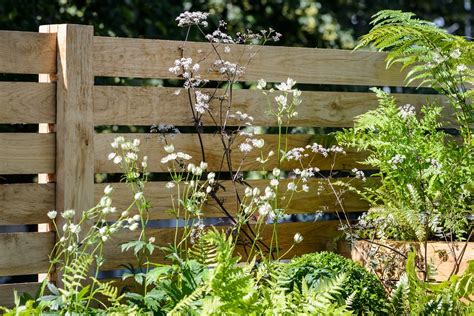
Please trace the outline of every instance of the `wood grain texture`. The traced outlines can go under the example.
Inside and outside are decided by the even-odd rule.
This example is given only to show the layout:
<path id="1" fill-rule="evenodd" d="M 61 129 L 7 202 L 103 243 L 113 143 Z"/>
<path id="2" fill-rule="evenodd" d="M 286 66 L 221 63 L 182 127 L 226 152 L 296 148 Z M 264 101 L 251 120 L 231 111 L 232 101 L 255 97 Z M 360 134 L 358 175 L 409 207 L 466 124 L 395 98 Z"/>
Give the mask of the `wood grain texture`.
<path id="1" fill-rule="evenodd" d="M 0 185 L 0 225 L 10 225 L 31 224 L 48 223 L 50 220 L 47 216 L 47 211 L 55 209 L 55 187 L 54 183 L 44 184 L 29 184 L 4 184 Z"/>
<path id="2" fill-rule="evenodd" d="M 188 95 L 186 89 L 146 87 L 105 86 L 94 86 L 94 125 L 149 125 L 161 123 L 172 124 L 178 126 L 193 126 L 192 115 L 189 106 Z M 298 115 L 291 122 L 291 126 L 328 127 L 348 127 L 353 126 L 353 121 L 355 117 L 376 108 L 378 104 L 375 94 L 371 93 L 329 92 L 310 92 L 304 91 L 302 95 L 302 104 L 297 107 Z M 268 115 L 267 97 L 259 90 L 239 90 L 233 90 L 233 112 L 239 111 L 247 113 L 254 117 L 254 126 L 277 126 L 277 121 Z M 408 94 L 393 94 L 401 105 L 409 103 L 418 108 L 428 100 L 434 100 L 441 101 L 445 106 L 447 101 L 434 95 Z M 455 120 L 447 105 L 444 117 L 447 121 L 446 126 L 454 126 Z M 219 114 L 219 103 L 217 99 L 210 104 L 212 113 Z M 207 114 L 203 116 L 204 125 L 213 126 L 212 118 Z M 206 91 L 218 97 L 223 95 L 223 90 L 206 89 Z M 239 124 L 234 120 L 230 120 L 228 126 Z"/>
<path id="3" fill-rule="evenodd" d="M 54 233 L 50 232 L 44 233 L 26 233 L 21 232 L 17 233 L 4 233 L 0 234 L 0 265 L 0 276 L 7 276 L 42 273 L 43 272 L 47 272 L 49 267 L 49 259 L 48 257 L 53 248 L 54 242 Z"/>
<path id="4" fill-rule="evenodd" d="M 56 73 L 56 36 L 53 34 L 46 34 L 31 32 L 7 31 L 0 31 L 0 73 L 34 74 L 45 73 Z"/>
<path id="5" fill-rule="evenodd" d="M 296 252 L 290 252 L 289 257 L 302 253 L 332 249 L 334 241 L 341 233 L 338 229 L 339 221 L 323 221 L 319 222 L 282 223 L 278 225 L 279 243 L 282 250 L 285 251 L 293 244 L 294 233 L 299 232 L 304 238 L 304 242 L 295 247 Z M 121 231 L 113 235 L 109 243 L 105 244 L 104 253 L 106 260 L 102 270 L 124 269 L 120 265 L 128 263 L 135 264 L 135 258 L 132 251 L 123 253 L 120 249 L 120 245 L 128 241 L 137 239 L 140 232 Z M 153 229 L 148 229 L 147 237 L 155 237 L 157 245 L 165 246 L 173 241 L 175 228 L 155 228 Z M 268 244 L 270 241 L 272 232 L 271 225 L 265 225 L 261 235 L 263 240 Z M 152 257 L 152 262 L 165 262 L 163 253 L 158 250 Z M 241 256 L 245 256 L 241 248 L 237 250 Z M 222 226 L 217 228 L 222 229 L 226 228 Z"/>
<path id="6" fill-rule="evenodd" d="M 248 81 L 255 81 L 262 78 L 270 82 L 276 82 L 286 80 L 289 76 L 300 83 L 355 85 L 377 85 L 400 86 L 404 84 L 404 74 L 396 67 L 386 70 L 385 61 L 386 53 L 359 51 L 354 52 L 346 50 L 308 48 L 273 46 L 253 46 L 250 50 L 248 46 L 238 45 L 229 45 L 232 51 L 228 54 L 223 53 L 224 46 L 217 47 L 224 59 L 247 67 L 247 71 L 241 80 Z M 147 78 L 177 78 L 168 71 L 174 64 L 174 60 L 181 58 L 181 48 L 184 42 L 176 41 L 102 37 L 94 37 L 94 75 L 100 76 L 136 77 Z M 218 80 L 223 79 L 216 71 L 206 72 L 216 59 L 209 44 L 200 42 L 187 42 L 184 51 L 184 56 L 193 58 L 194 62 L 207 56 L 205 61 L 201 62 L 201 73 L 203 78 Z"/>
<path id="7" fill-rule="evenodd" d="M 35 123 L 55 123 L 55 95 L 56 93 L 55 84 L 44 84 L 25 82 L 0 82 L 0 124 Z"/>
<path id="8" fill-rule="evenodd" d="M 285 195 L 287 184 L 290 179 L 280 180 L 279 192 L 279 196 L 284 198 L 280 205 L 285 208 L 285 213 L 292 214 L 314 213 L 318 211 L 331 212 L 337 212 L 341 211 L 340 207 L 335 198 L 326 181 L 321 179 L 310 179 L 307 184 L 311 187 L 309 192 L 296 192 L 290 201 L 290 194 Z M 151 206 L 149 209 L 149 215 L 151 220 L 167 219 L 172 219 L 176 216 L 171 213 L 172 207 L 171 195 L 176 202 L 177 194 L 177 188 L 169 189 L 165 188 L 166 182 L 148 182 L 145 187 L 144 194 Z M 127 209 L 133 201 L 133 195 L 125 183 L 109 183 L 114 189 L 112 196 L 114 206 L 121 210 Z M 219 198 L 223 200 L 224 207 L 234 216 L 237 211 L 237 203 L 235 199 L 234 188 L 230 181 L 223 181 L 219 184 L 224 188 L 216 193 Z M 360 212 L 368 209 L 368 203 L 361 200 L 354 192 L 345 192 L 342 196 L 342 204 L 346 212 Z M 225 217 L 225 214 L 214 200 L 210 196 L 208 201 L 203 209 L 203 213 L 202 217 Z M 269 180 L 247 180 L 248 185 L 259 188 L 262 192 L 269 184 Z M 375 185 L 377 181 L 369 181 L 365 182 L 355 179 L 346 179 L 357 188 L 363 185 Z M 95 184 L 95 198 L 97 202 L 103 194 L 103 189 L 108 184 Z M 236 187 L 240 195 L 244 195 L 245 186 L 237 183 Z M 132 208 L 133 215 L 138 211 Z M 117 217 L 110 216 L 113 220 Z"/>
<path id="9" fill-rule="evenodd" d="M 68 209 L 74 209 L 80 211 L 90 209 L 94 204 L 93 188 L 94 178 L 93 164 L 94 154 L 92 88 L 93 84 L 92 63 L 92 49 L 93 27 L 80 25 L 59 25 L 57 28 L 58 48 L 57 99 L 57 116 L 56 133 L 57 137 L 56 176 L 56 209 L 62 211 Z M 80 217 L 80 212 L 76 212 L 76 216 Z"/>
<path id="10" fill-rule="evenodd" d="M 18 133 L 0 133 L 0 162 L 0 174 L 25 174 L 48 173 L 54 173 L 55 167 L 55 134 Z"/>
<path id="11" fill-rule="evenodd" d="M 14 297 L 14 291 L 16 290 L 19 295 L 23 293 L 27 293 L 33 296 L 33 297 L 40 287 L 42 283 L 34 282 L 30 282 L 26 283 L 2 284 L 0 284 L 0 305 L 5 307 L 10 308 L 15 306 Z"/>
<path id="12" fill-rule="evenodd" d="M 156 134 L 145 134 L 135 133 L 133 134 L 96 134 L 95 139 L 95 172 L 100 173 L 114 173 L 121 172 L 120 167 L 107 159 L 107 155 L 112 151 L 110 145 L 117 136 L 121 135 L 130 140 L 136 138 L 141 141 L 140 150 L 140 157 L 148 155 L 148 172 L 168 172 L 167 165 L 161 163 L 160 161 L 166 154 L 163 148 L 163 144 L 160 140 L 160 136 Z M 223 147 L 220 140 L 220 136 L 211 134 L 203 134 L 202 137 L 205 150 L 206 160 L 209 164 L 208 171 L 228 170 L 225 166 L 220 169 L 223 152 Z M 232 169 L 237 170 L 242 161 L 240 171 L 262 170 L 262 165 L 254 159 L 260 156 L 260 152 L 255 149 L 245 156 L 237 147 L 246 139 L 239 136 L 231 148 L 233 164 Z M 196 134 L 180 134 L 169 140 L 174 145 L 177 151 L 181 151 L 187 153 L 193 157 L 189 162 L 199 163 L 202 159 L 199 142 L 198 138 Z M 338 154 L 335 160 L 334 170 L 344 169 L 349 170 L 355 167 L 362 168 L 362 166 L 356 162 L 361 161 L 365 158 L 365 153 L 353 152 L 349 152 L 345 155 Z M 303 147 L 308 144 L 313 143 L 314 135 L 299 134 L 301 135 L 288 135 L 288 142 L 292 148 L 297 147 Z M 264 139 L 265 144 L 261 150 L 265 154 L 271 151 L 277 151 L 278 135 L 270 135 L 258 135 L 258 139 Z M 331 168 L 332 158 L 324 158 L 317 153 L 312 164 L 313 167 L 317 167 L 323 170 L 328 170 Z M 287 170 L 301 167 L 299 163 L 294 161 L 286 161 L 281 165 L 282 169 Z M 276 154 L 264 166 L 265 170 L 272 170 L 276 165 Z"/>

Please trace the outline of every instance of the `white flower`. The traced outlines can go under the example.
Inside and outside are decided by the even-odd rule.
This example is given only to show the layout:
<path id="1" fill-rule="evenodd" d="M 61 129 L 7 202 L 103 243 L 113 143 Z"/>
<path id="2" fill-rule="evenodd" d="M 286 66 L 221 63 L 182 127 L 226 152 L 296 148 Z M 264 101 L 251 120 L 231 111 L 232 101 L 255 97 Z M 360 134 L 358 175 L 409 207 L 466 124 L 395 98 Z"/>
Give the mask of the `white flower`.
<path id="1" fill-rule="evenodd" d="M 211 186 L 207 186 L 206 189 L 206 193 L 208 194 L 212 191 L 212 187 Z"/>
<path id="2" fill-rule="evenodd" d="M 261 90 L 265 88 L 267 84 L 267 83 L 264 79 L 260 79 L 259 81 L 258 79 L 257 85 L 257 89 L 260 89 Z"/>
<path id="3" fill-rule="evenodd" d="M 109 195 L 113 192 L 113 187 L 111 185 L 107 185 L 104 189 L 104 194 Z"/>
<path id="4" fill-rule="evenodd" d="M 168 163 L 170 161 L 177 159 L 177 154 L 173 153 L 170 154 L 166 156 L 161 159 L 161 163 Z"/>
<path id="5" fill-rule="evenodd" d="M 137 222 L 140 221 L 141 218 L 139 214 L 137 214 L 133 216 L 132 219 L 132 220 Z"/>
<path id="6" fill-rule="evenodd" d="M 279 83 L 281 84 L 276 85 L 276 88 L 281 91 L 288 92 L 290 92 L 292 88 L 296 83 L 293 79 L 289 78 L 288 78 L 285 84 L 285 82 Z"/>
<path id="7" fill-rule="evenodd" d="M 168 189 L 171 189 L 175 187 L 175 183 L 170 181 L 171 182 L 167 182 L 165 187 Z"/>
<path id="8" fill-rule="evenodd" d="M 280 185 L 279 184 L 279 181 L 277 179 L 273 179 L 270 181 L 270 185 L 275 187 L 276 186 Z"/>
<path id="9" fill-rule="evenodd" d="M 252 139 L 252 145 L 257 148 L 262 148 L 264 145 L 264 139 Z"/>
<path id="10" fill-rule="evenodd" d="M 138 157 L 136 153 L 132 152 L 127 152 L 126 156 L 129 160 L 134 161 L 138 160 Z"/>
<path id="11" fill-rule="evenodd" d="M 459 72 L 463 72 L 467 70 L 467 69 L 466 65 L 463 64 L 459 64 L 457 67 L 457 71 Z"/>
<path id="12" fill-rule="evenodd" d="M 104 196 L 100 199 L 99 204 L 99 205 L 103 207 L 107 207 L 111 205 L 112 201 L 110 197 L 106 196 Z"/>
<path id="13" fill-rule="evenodd" d="M 209 26 L 208 25 L 207 18 L 210 14 L 199 11 L 192 12 L 186 11 L 182 13 L 176 18 L 179 27 L 184 27 L 194 25 L 201 25 L 205 27 Z"/>
<path id="14" fill-rule="evenodd" d="M 53 219 L 55 219 L 57 215 L 57 211 L 53 210 L 49 211 L 47 214 L 48 218 Z"/>
<path id="15" fill-rule="evenodd" d="M 208 166 L 209 165 L 205 162 L 201 162 L 200 164 L 200 168 L 203 170 L 206 170 Z"/>
<path id="16" fill-rule="evenodd" d="M 72 210 L 67 210 L 63 212 L 62 212 L 61 216 L 66 219 L 70 219 L 74 217 L 75 213 L 75 211 L 71 209 Z"/>
<path id="17" fill-rule="evenodd" d="M 178 156 L 176 157 L 186 160 L 190 160 L 192 157 L 188 154 L 180 152 L 179 151 L 176 155 Z"/>
<path id="18" fill-rule="evenodd" d="M 106 242 L 108 240 L 108 236 L 104 235 L 105 236 L 101 236 L 101 240 L 104 242 Z"/>
<path id="19" fill-rule="evenodd" d="M 304 192 L 308 192 L 309 190 L 309 186 L 307 184 L 303 184 L 302 187 L 302 189 Z"/>
<path id="20" fill-rule="evenodd" d="M 403 119 L 407 119 L 408 117 L 415 116 L 416 114 L 415 107 L 409 104 L 406 104 L 400 108 L 400 115 Z"/>
<path id="21" fill-rule="evenodd" d="M 256 187 L 255 187 L 252 192 L 252 195 L 255 196 L 259 195 L 260 193 L 260 189 Z"/>
<path id="22" fill-rule="evenodd" d="M 226 53 L 230 53 L 231 50 L 229 46 L 225 46 L 224 48 L 224 52 Z"/>
<path id="23" fill-rule="evenodd" d="M 138 200 L 142 199 L 143 195 L 143 192 L 137 192 L 134 196 L 135 201 L 136 200 Z"/>
<path id="24" fill-rule="evenodd" d="M 459 49 L 457 48 L 453 50 L 450 54 L 451 57 L 455 59 L 459 58 L 461 55 L 461 53 Z"/>
<path id="25" fill-rule="evenodd" d="M 150 237 L 149 239 L 149 243 L 154 243 L 156 239 L 154 238 L 156 237 Z"/>
<path id="26" fill-rule="evenodd" d="M 142 160 L 142 163 L 141 164 L 144 169 L 146 169 L 148 165 L 147 163 L 148 159 L 147 155 L 146 157 L 145 155 Z"/>
<path id="27" fill-rule="evenodd" d="M 261 205 L 258 209 L 259 214 L 262 216 L 267 216 L 272 210 L 272 209 L 269 203 L 264 203 L 266 204 Z"/>
<path id="28" fill-rule="evenodd" d="M 109 153 L 108 156 L 108 160 L 111 160 L 115 158 L 116 154 L 117 153 L 111 152 L 113 153 Z"/>
<path id="29" fill-rule="evenodd" d="M 138 147 L 140 144 L 140 140 L 138 139 L 134 139 L 132 144 L 133 144 L 134 147 Z"/>
<path id="30" fill-rule="evenodd" d="M 241 143 L 239 146 L 240 151 L 244 153 L 249 153 L 253 148 L 251 144 L 247 143 Z"/>
<path id="31" fill-rule="evenodd" d="M 302 242 L 304 238 L 303 237 L 300 233 L 296 233 L 294 236 L 294 241 L 297 245 L 298 244 Z"/>
<path id="32" fill-rule="evenodd" d="M 279 177 L 281 173 L 281 170 L 277 168 L 274 168 L 272 172 L 273 176 L 275 177 Z"/>
<path id="33" fill-rule="evenodd" d="M 78 225 L 74 224 L 70 224 L 69 226 L 69 230 L 73 233 L 75 234 L 79 234 L 81 230 L 81 227 Z"/>
<path id="34" fill-rule="evenodd" d="M 129 215 L 129 212 L 128 211 L 124 211 L 121 213 L 121 217 L 125 217 Z"/>
<path id="35" fill-rule="evenodd" d="M 296 189 L 296 184 L 293 182 L 289 182 L 287 185 L 287 189 L 290 191 L 295 191 Z"/>
<path id="36" fill-rule="evenodd" d="M 245 196 L 248 197 L 252 196 L 252 189 L 250 187 L 246 187 L 245 190 Z"/>
<path id="37" fill-rule="evenodd" d="M 278 104 L 279 105 L 284 108 L 287 106 L 287 97 L 283 95 L 279 95 L 275 97 L 275 100 Z"/>
<path id="38" fill-rule="evenodd" d="M 140 225 L 136 222 L 134 223 L 129 226 L 129 230 L 131 231 L 135 231 L 139 226 Z"/>
<path id="39" fill-rule="evenodd" d="M 113 163 L 118 164 L 120 164 L 122 161 L 122 157 L 117 155 L 113 160 Z"/>
<path id="40" fill-rule="evenodd" d="M 175 148 L 174 149 L 174 145 L 172 144 L 168 144 L 170 145 L 165 145 L 164 148 L 165 152 L 169 154 L 173 153 Z"/>
<path id="41" fill-rule="evenodd" d="M 107 227 L 105 226 L 101 227 L 99 230 L 99 234 L 101 235 L 105 235 L 107 231 Z"/>

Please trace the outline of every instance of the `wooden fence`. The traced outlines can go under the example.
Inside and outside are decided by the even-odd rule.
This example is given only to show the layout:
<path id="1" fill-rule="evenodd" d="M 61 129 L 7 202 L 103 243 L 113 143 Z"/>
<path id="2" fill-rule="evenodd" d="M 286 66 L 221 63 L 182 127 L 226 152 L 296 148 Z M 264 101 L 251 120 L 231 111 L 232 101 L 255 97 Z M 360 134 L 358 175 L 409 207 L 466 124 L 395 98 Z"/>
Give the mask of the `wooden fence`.
<path id="1" fill-rule="evenodd" d="M 99 37 L 93 36 L 93 27 L 77 25 L 52 25 L 40 27 L 40 33 L 0 31 L 0 73 L 23 74 L 38 74 L 39 82 L 0 82 L 0 124 L 39 124 L 39 133 L 0 133 L 0 175 L 38 175 L 38 183 L 0 184 L 0 226 L 38 224 L 39 232 L 0 233 L 0 276 L 41 274 L 47 272 L 49 266 L 48 257 L 55 241 L 54 233 L 48 230 L 47 211 L 71 209 L 82 210 L 90 208 L 103 191 L 104 183 L 94 183 L 95 173 L 119 173 L 118 167 L 106 159 L 111 142 L 118 134 L 95 133 L 95 127 L 103 125 L 150 125 L 160 122 L 182 126 L 193 126 L 185 94 L 174 95 L 177 88 L 94 85 L 94 77 L 176 78 L 167 70 L 180 55 L 181 42 L 157 40 Z M 303 84 L 365 86 L 403 86 L 404 74 L 395 69 L 385 70 L 385 54 L 373 52 L 281 47 L 261 47 L 249 65 L 242 81 L 255 81 L 263 77 L 270 82 L 282 81 L 290 77 Z M 373 93 L 305 91 L 294 125 L 309 127 L 350 127 L 354 117 L 376 107 L 377 103 Z M 326 249 L 338 232 L 338 221 L 290 223 L 282 224 L 280 244 L 290 246 L 295 231 L 301 232 L 305 239 L 295 250 L 296 254 Z M 276 122 L 265 115 L 265 99 L 259 90 L 234 90 L 234 109 L 252 113 L 258 126 L 275 126 Z M 334 205 L 334 198 L 329 194 L 302 193 L 297 195 L 287 212 L 291 214 L 311 213 L 326 205 Z M 148 183 L 146 192 L 151 203 L 150 215 L 152 220 L 169 219 L 170 215 L 165 212 L 170 203 L 163 182 Z M 149 156 L 149 172 L 167 172 L 159 159 L 165 155 L 161 144 L 150 134 L 137 133 L 129 136 L 141 140 L 141 154 Z M 119 269 L 119 264 L 132 260 L 133 255 L 121 253 L 118 245 L 136 233 L 128 232 L 114 237 L 107 247 L 105 270 Z M 210 170 L 217 170 L 222 150 L 215 134 L 203 134 Z M 0 304 L 12 304 L 14 287 L 20 291 L 34 292 L 39 282 L 0 285 Z M 174 140 L 175 148 L 200 158 L 197 134 L 180 134 Z M 113 199 L 118 208 L 125 208 L 132 198 L 125 185 L 117 182 Z M 338 161 L 335 168 L 347 170 L 357 166 L 364 153 L 350 152 Z M 348 195 L 344 201 L 346 210 L 352 212 L 364 211 L 368 206 L 354 195 Z M 209 44 L 192 42 L 186 44 L 185 55 L 197 57 L 198 51 L 208 52 Z M 427 95 L 398 94 L 399 101 L 417 106 L 426 101 Z M 170 228 L 150 228 L 150 233 L 160 242 L 170 241 Z M 311 141 L 312 135 L 290 135 L 292 145 L 306 145 Z M 211 201 L 204 213 L 208 217 L 225 217 Z M 231 53 L 226 56 L 228 60 L 237 60 L 243 51 L 241 46 L 231 44 Z M 263 135 L 266 150 L 273 149 L 277 135 Z M 249 172 L 258 168 L 251 156 L 242 167 Z M 214 73 L 206 73 L 207 79 L 220 81 L 220 76 Z M 253 186 L 264 186 L 261 180 L 248 180 Z M 322 160 L 316 164 L 322 169 L 330 167 Z M 235 210 L 230 198 L 226 204 Z"/>

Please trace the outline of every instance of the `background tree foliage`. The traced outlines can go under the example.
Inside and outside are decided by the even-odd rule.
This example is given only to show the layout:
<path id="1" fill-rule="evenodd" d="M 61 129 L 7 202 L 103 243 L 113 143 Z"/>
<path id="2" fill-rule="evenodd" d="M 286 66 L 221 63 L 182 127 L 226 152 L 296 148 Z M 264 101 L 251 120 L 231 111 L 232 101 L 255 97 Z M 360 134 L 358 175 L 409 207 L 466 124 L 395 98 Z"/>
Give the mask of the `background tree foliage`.
<path id="1" fill-rule="evenodd" d="M 230 32 L 239 31 L 245 28 L 260 29 L 271 27 L 284 34 L 281 44 L 285 45 L 315 47 L 334 47 L 352 49 L 356 38 L 368 32 L 370 28 L 368 24 L 372 15 L 383 9 L 397 9 L 413 12 L 425 19 L 434 21 L 456 34 L 470 36 L 473 11 L 471 0 L 318 0 L 197 0 L 191 1 L 165 0 L 0 0 L 0 29 L 10 30 L 37 31 L 40 24 L 70 23 L 94 25 L 96 35 L 109 36 L 156 38 L 169 39 L 183 39 L 182 30 L 176 26 L 174 19 L 183 10 L 196 10 L 207 11 L 228 21 Z"/>

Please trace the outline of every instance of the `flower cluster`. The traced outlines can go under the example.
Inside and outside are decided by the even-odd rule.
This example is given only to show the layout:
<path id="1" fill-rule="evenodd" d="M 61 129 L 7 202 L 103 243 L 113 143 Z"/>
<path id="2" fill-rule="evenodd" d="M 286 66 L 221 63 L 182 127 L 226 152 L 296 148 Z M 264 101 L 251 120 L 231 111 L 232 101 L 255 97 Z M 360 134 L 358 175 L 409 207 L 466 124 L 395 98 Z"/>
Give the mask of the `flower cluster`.
<path id="1" fill-rule="evenodd" d="M 213 65 L 214 69 L 227 78 L 230 79 L 234 80 L 241 77 L 244 73 L 245 71 L 245 67 L 241 66 L 236 63 L 233 63 L 229 61 L 225 61 L 220 59 L 215 61 Z"/>
<path id="2" fill-rule="evenodd" d="M 203 114 L 207 111 L 209 110 L 209 106 L 210 96 L 209 94 L 203 93 L 200 91 L 196 91 L 195 94 L 196 99 L 195 106 L 194 106 L 197 113 Z"/>
<path id="3" fill-rule="evenodd" d="M 175 147 L 172 144 L 164 146 L 164 148 L 165 152 L 169 154 L 167 155 L 161 159 L 161 163 L 165 164 L 171 161 L 188 160 L 190 160 L 192 157 L 188 154 L 181 152 L 175 152 Z"/>
<path id="4" fill-rule="evenodd" d="M 403 163 L 403 162 L 406 158 L 406 156 L 405 155 L 397 154 L 394 156 L 389 160 L 388 159 L 388 163 L 392 165 L 392 169 L 397 169 L 399 164 Z"/>
<path id="5" fill-rule="evenodd" d="M 169 68 L 169 72 L 170 72 L 177 76 L 181 77 L 185 79 L 184 88 L 188 89 L 197 87 L 208 81 L 206 80 L 202 80 L 199 73 L 200 69 L 200 63 L 193 63 L 192 58 L 187 58 L 183 57 L 174 61 L 174 66 Z"/>
<path id="6" fill-rule="evenodd" d="M 207 28 L 208 24 L 207 19 L 209 15 L 209 13 L 205 13 L 200 11 L 192 12 L 186 11 L 182 13 L 176 18 L 179 27 L 183 27 L 195 25 L 201 25 Z"/>

